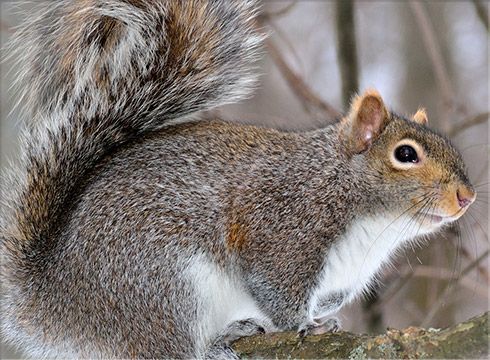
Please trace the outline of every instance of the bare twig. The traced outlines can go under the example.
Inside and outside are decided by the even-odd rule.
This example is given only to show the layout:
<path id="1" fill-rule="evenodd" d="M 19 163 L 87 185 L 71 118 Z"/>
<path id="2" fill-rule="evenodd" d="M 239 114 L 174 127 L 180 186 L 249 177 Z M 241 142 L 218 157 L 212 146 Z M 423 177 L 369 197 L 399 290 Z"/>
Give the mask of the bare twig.
<path id="1" fill-rule="evenodd" d="M 283 56 L 270 38 L 269 37 L 266 41 L 269 53 L 281 72 L 289 86 L 293 92 L 298 98 L 302 104 L 306 112 L 312 113 L 314 109 L 317 114 L 320 113 L 320 117 L 329 121 L 330 122 L 334 122 L 337 118 L 339 114 L 335 109 L 324 101 L 308 87 L 301 77 L 294 72 L 283 58 Z M 264 16 L 258 20 L 257 26 L 261 29 L 264 21 L 270 21 L 270 16 Z"/>
<path id="2" fill-rule="evenodd" d="M 403 287 L 412 277 L 414 273 L 414 270 L 408 267 L 404 274 L 402 274 L 392 286 L 380 298 L 377 303 L 373 305 L 370 309 L 370 311 L 377 312 L 381 311 L 384 307 Z"/>
<path id="3" fill-rule="evenodd" d="M 490 34 L 489 24 L 488 15 L 488 9 L 484 3 L 480 1 L 476 0 L 472 0 L 473 3 L 475 7 L 477 13 L 481 21 L 485 27 L 488 33 Z"/>
<path id="4" fill-rule="evenodd" d="M 436 80 L 443 99 L 443 116 L 441 116 L 441 127 L 444 132 L 449 131 L 449 110 L 454 104 L 455 97 L 451 87 L 448 75 L 439 44 L 436 39 L 435 32 L 425 9 L 421 2 L 411 0 L 409 3 L 418 24 L 423 34 L 422 38 L 431 61 L 436 76 Z"/>
<path id="5" fill-rule="evenodd" d="M 440 294 L 438 298 L 425 318 L 420 326 L 424 327 L 428 326 L 437 314 L 442 310 L 442 306 L 447 296 L 451 289 L 450 288 L 453 284 L 449 283 L 446 287 Z M 481 261 L 487 257 L 490 253 L 490 249 L 488 249 L 476 259 L 463 270 L 454 280 L 458 282 L 470 271 L 479 265 Z"/>
<path id="6" fill-rule="evenodd" d="M 271 40 L 267 40 L 267 44 L 269 52 L 276 64 L 288 83 L 290 87 L 297 97 L 299 98 L 307 112 L 311 112 L 312 107 L 320 112 L 325 117 L 331 121 L 337 118 L 338 112 L 331 106 L 318 97 L 306 84 L 300 77 L 295 74 L 285 61 L 279 51 Z"/>
<path id="7" fill-rule="evenodd" d="M 475 260 L 465 248 L 461 246 L 458 246 L 453 236 L 450 236 L 451 242 L 456 249 L 456 251 L 459 251 L 466 259 L 472 263 L 475 261 Z M 490 282 L 490 280 L 488 272 L 485 267 L 481 266 L 481 264 L 478 264 L 477 267 L 478 272 L 480 273 L 487 282 Z"/>
<path id="8" fill-rule="evenodd" d="M 273 12 L 273 11 L 266 12 L 262 15 L 269 18 L 274 17 L 279 17 L 285 15 L 291 10 L 298 4 L 298 0 L 295 0 L 289 4 L 282 9 Z"/>
<path id="9" fill-rule="evenodd" d="M 298 65 L 301 69 L 303 68 L 301 59 L 296 50 L 292 42 L 291 41 L 280 27 L 276 25 L 276 24 L 272 19 L 268 19 L 268 23 L 274 31 L 274 32 L 284 43 L 287 47 L 287 51 L 294 57 L 294 59 Z M 301 73 L 296 75 L 299 76 L 303 75 L 301 70 Z"/>
<path id="10" fill-rule="evenodd" d="M 352 0 L 336 0 L 336 19 L 338 56 L 338 60 L 340 69 L 342 86 L 342 103 L 345 111 L 348 109 L 352 95 L 358 91 L 358 68 L 356 42 L 354 15 L 354 5 Z"/>
<path id="11" fill-rule="evenodd" d="M 453 126 L 447 133 L 449 136 L 453 136 L 457 135 L 464 130 L 473 126 L 481 124 L 488 120 L 490 116 L 490 112 L 486 112 L 478 115 L 474 117 L 468 119 L 460 123 Z"/>
<path id="12" fill-rule="evenodd" d="M 430 266 L 420 265 L 415 268 L 414 277 L 422 277 L 430 279 L 445 280 L 445 281 L 454 279 L 454 275 L 452 271 L 446 268 Z M 468 289 L 474 290 L 481 296 L 486 298 L 488 295 L 488 290 L 486 287 L 480 286 L 473 280 L 467 277 L 468 276 L 464 276 L 458 279 L 460 285 Z"/>
<path id="13" fill-rule="evenodd" d="M 489 254 L 490 253 L 490 249 L 487 249 L 487 250 L 471 263 L 463 270 L 458 278 L 460 278 L 464 276 L 470 271 L 472 270 L 480 264 L 482 260 L 486 258 Z"/>

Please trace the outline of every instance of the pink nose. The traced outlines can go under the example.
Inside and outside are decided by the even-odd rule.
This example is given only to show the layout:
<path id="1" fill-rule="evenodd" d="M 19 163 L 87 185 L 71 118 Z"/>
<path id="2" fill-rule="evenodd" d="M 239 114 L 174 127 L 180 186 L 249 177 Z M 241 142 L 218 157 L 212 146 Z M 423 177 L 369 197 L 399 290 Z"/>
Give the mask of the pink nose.
<path id="1" fill-rule="evenodd" d="M 462 195 L 458 190 L 457 195 L 458 203 L 461 208 L 464 208 L 470 205 L 475 199 L 475 195 L 474 194 Z"/>

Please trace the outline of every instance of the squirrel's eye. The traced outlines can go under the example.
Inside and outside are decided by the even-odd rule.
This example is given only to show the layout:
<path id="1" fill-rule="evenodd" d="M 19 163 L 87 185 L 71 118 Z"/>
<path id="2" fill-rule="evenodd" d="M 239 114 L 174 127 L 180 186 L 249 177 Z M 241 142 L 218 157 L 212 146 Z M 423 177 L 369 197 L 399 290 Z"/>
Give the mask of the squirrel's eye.
<path id="1" fill-rule="evenodd" d="M 413 147 L 406 145 L 405 145 L 398 147 L 395 151 L 395 156 L 398 161 L 403 162 L 408 162 L 417 163 L 418 161 L 418 156 L 416 151 Z"/>

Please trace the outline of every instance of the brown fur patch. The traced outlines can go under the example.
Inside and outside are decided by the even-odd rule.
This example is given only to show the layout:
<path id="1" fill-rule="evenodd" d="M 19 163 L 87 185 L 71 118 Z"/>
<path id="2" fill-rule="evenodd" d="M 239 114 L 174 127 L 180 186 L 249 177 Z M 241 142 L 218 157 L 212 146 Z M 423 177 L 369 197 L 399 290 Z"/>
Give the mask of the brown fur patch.
<path id="1" fill-rule="evenodd" d="M 227 232 L 226 241 L 228 245 L 230 252 L 233 251 L 240 252 L 243 247 L 246 246 L 248 237 L 248 229 L 244 226 L 237 222 L 233 222 L 227 226 Z"/>
<path id="2" fill-rule="evenodd" d="M 178 76 L 184 77 L 190 73 L 204 78 L 208 73 L 213 71 L 213 66 L 216 54 L 216 48 L 219 43 L 218 39 L 220 35 L 219 28 L 220 20 L 210 18 L 211 15 L 209 9 L 210 3 L 205 1 L 201 2 L 192 0 L 193 4 L 191 5 L 176 1 L 170 2 L 168 16 L 166 24 L 168 41 L 169 57 L 168 63 L 173 64 L 180 63 Z M 194 29 L 199 29 L 200 37 L 195 38 L 195 31 L 190 31 L 189 24 L 193 24 Z"/>

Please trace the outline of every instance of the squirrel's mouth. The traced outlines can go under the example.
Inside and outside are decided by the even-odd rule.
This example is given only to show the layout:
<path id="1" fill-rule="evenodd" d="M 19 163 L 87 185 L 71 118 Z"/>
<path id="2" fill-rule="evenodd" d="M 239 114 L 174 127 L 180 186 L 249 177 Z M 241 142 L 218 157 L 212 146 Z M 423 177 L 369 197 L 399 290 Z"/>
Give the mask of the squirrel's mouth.
<path id="1" fill-rule="evenodd" d="M 446 216 L 434 213 L 428 213 L 421 216 L 420 216 L 418 221 L 420 222 L 421 226 L 430 232 L 435 230 L 446 224 L 456 220 L 449 216 Z"/>
<path id="2" fill-rule="evenodd" d="M 439 215 L 433 214 L 426 214 L 424 217 L 424 221 L 426 221 L 434 225 L 438 225 L 442 223 L 444 219 L 444 217 Z"/>
<path id="3" fill-rule="evenodd" d="M 423 226 L 428 228 L 428 230 L 434 230 L 444 225 L 455 221 L 461 217 L 465 212 L 467 208 L 463 208 L 454 214 L 443 213 L 444 211 L 437 213 L 430 213 L 420 214 L 419 221 Z"/>

